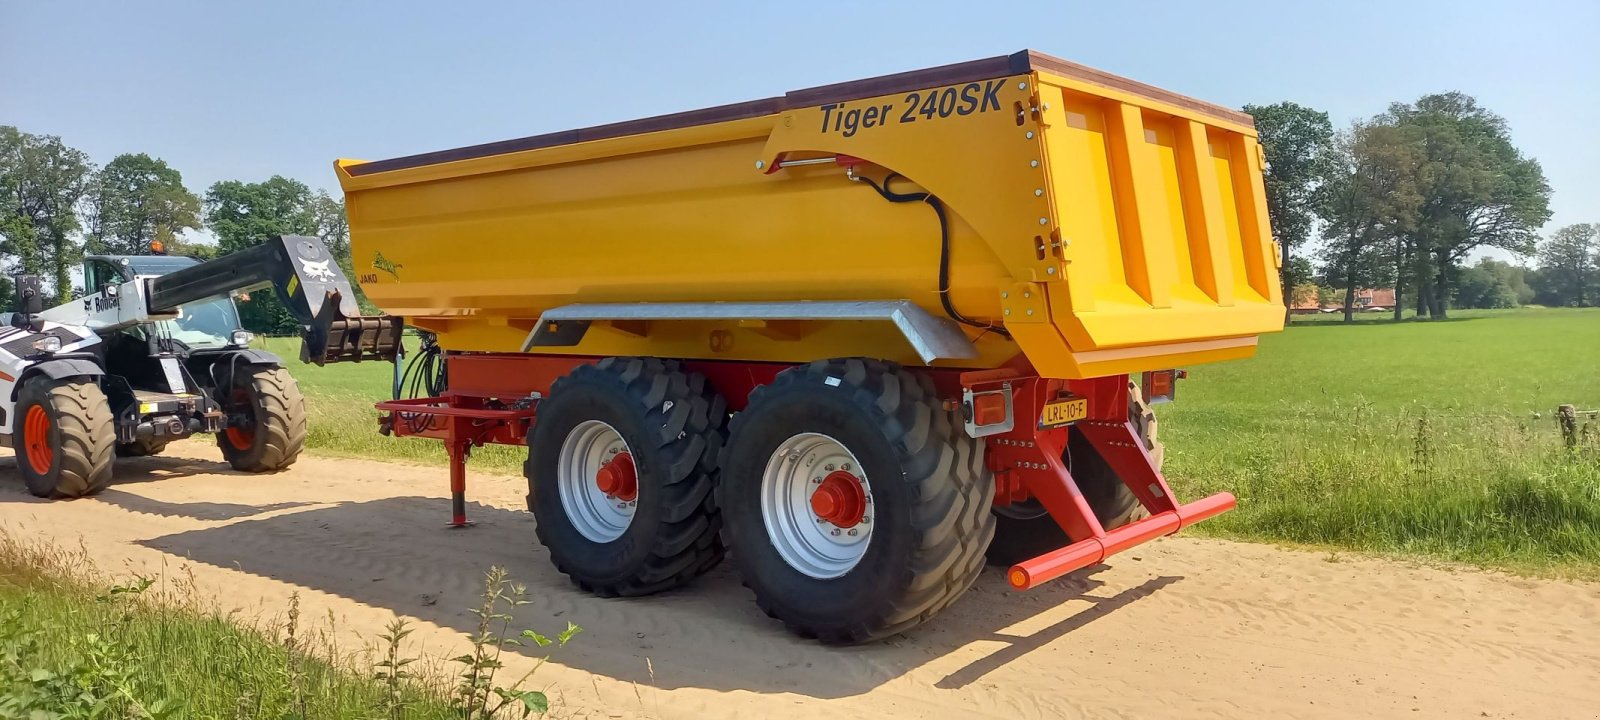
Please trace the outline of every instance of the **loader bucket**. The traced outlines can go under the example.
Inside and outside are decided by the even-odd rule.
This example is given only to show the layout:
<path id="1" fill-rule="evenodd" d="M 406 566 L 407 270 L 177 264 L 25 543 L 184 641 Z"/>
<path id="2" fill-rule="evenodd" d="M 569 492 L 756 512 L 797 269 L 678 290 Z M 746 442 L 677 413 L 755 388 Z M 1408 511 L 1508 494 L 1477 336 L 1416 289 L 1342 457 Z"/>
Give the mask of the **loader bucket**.
<path id="1" fill-rule="evenodd" d="M 365 360 L 394 361 L 398 355 L 404 328 L 402 318 L 390 315 L 346 317 L 339 311 L 340 303 L 339 293 L 333 292 L 328 294 L 313 323 L 303 327 L 301 360 L 319 365 L 341 362 L 360 362 Z"/>

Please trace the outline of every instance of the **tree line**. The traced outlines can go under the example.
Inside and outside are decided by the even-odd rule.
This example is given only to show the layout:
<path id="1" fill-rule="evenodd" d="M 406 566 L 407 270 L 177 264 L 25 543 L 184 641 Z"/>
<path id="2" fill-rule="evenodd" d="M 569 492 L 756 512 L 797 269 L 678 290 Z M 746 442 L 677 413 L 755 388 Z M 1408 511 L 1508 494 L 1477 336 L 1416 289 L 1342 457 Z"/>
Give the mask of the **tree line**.
<path id="1" fill-rule="evenodd" d="M 73 270 L 87 254 L 148 254 L 158 241 L 167 253 L 207 259 L 259 244 L 275 234 L 294 234 L 319 236 L 350 275 L 351 269 L 348 229 L 343 200 L 279 175 L 260 182 L 229 180 L 213 183 L 203 197 L 186 188 L 180 171 L 145 153 L 125 153 L 98 167 L 85 152 L 66 145 L 59 137 L 26 133 L 13 126 L 0 126 L 0 270 L 0 302 L 8 303 L 13 292 L 11 276 L 22 273 L 40 275 L 58 305 L 86 292 L 73 284 Z M 297 324 L 271 293 L 258 293 L 239 307 L 244 328 L 261 333 L 295 332 Z M 217 244 L 188 241 L 186 233 L 209 229 Z"/>
<path id="2" fill-rule="evenodd" d="M 1600 223 L 1562 227 L 1541 240 L 1538 233 L 1548 219 L 1551 190 L 1538 161 L 1522 153 L 1513 143 L 1507 122 L 1467 95 L 1455 92 L 1427 95 L 1411 103 L 1394 103 L 1384 112 L 1335 132 L 1327 113 L 1290 102 L 1248 106 L 1266 154 L 1265 185 L 1275 239 L 1280 243 L 1286 303 L 1320 294 L 1322 302 L 1343 307 L 1346 321 L 1354 318 L 1356 291 L 1365 288 L 1395 288 L 1394 319 L 1411 307 L 1423 318 L 1446 318 L 1451 307 L 1512 307 L 1532 303 L 1586 307 L 1600 302 Z M 1487 258 L 1468 266 L 1467 258 L 1481 248 L 1500 248 L 1535 262 L 1531 268 Z M 1322 241 L 1315 253 L 1295 254 L 1315 239 Z"/>

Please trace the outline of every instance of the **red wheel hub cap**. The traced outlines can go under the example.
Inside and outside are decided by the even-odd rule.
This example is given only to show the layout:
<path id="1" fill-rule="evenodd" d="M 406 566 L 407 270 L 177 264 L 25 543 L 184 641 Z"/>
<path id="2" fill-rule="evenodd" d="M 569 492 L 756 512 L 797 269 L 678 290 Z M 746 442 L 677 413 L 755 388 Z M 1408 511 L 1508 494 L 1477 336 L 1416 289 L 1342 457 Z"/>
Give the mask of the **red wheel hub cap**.
<path id="1" fill-rule="evenodd" d="M 636 468 L 630 454 L 625 452 L 616 455 L 604 464 L 597 473 L 595 481 L 599 489 L 608 496 L 614 497 L 626 501 L 631 501 L 637 499 L 638 489 Z"/>
<path id="2" fill-rule="evenodd" d="M 811 507 L 818 517 L 837 527 L 848 528 L 859 524 L 864 515 L 866 504 L 866 494 L 860 480 L 850 473 L 842 470 L 830 473 L 817 488 L 811 496 Z"/>

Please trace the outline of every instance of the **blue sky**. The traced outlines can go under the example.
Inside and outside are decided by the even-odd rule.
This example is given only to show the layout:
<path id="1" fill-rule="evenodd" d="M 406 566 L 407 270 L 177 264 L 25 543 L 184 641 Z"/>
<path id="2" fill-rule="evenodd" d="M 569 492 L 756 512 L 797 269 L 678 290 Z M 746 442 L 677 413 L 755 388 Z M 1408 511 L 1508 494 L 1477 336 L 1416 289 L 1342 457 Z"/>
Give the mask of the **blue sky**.
<path id="1" fill-rule="evenodd" d="M 218 179 L 259 180 L 278 173 L 335 191 L 330 162 L 337 157 L 377 159 L 782 94 L 789 90 L 1033 48 L 1227 106 L 1291 100 L 1329 111 L 1339 127 L 1430 91 L 1464 90 L 1509 120 L 1518 146 L 1541 161 L 1554 190 L 1552 228 L 1600 217 L 1600 1 L 1558 2 L 1145 2 L 653 3 L 325 2 L 88 2 L 0 0 L 0 123 L 60 136 L 103 163 L 118 153 L 144 151 L 168 160 L 198 193 Z"/>

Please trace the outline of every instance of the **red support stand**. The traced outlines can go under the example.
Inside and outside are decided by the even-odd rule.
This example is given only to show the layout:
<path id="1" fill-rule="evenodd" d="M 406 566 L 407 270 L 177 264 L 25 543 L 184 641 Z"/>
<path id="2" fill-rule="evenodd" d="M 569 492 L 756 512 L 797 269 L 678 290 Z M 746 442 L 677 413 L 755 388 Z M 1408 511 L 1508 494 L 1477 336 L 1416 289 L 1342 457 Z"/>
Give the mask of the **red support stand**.
<path id="1" fill-rule="evenodd" d="M 430 437 L 444 441 L 449 457 L 451 516 L 448 526 L 453 528 L 470 527 L 473 523 L 466 518 L 465 498 L 467 461 L 472 447 L 490 443 L 514 445 L 522 444 L 536 411 L 530 402 L 528 407 L 486 407 L 485 398 L 452 394 L 441 397 L 394 400 L 376 403 L 381 413 L 379 427 L 398 436 Z"/>
<path id="2" fill-rule="evenodd" d="M 451 519 L 447 526 L 454 528 L 470 527 L 473 523 L 466 519 L 465 503 L 466 465 L 470 452 L 470 445 L 456 437 L 459 418 L 452 418 L 450 437 L 446 442 L 449 457 L 450 471 Z"/>

